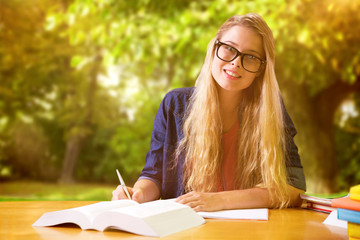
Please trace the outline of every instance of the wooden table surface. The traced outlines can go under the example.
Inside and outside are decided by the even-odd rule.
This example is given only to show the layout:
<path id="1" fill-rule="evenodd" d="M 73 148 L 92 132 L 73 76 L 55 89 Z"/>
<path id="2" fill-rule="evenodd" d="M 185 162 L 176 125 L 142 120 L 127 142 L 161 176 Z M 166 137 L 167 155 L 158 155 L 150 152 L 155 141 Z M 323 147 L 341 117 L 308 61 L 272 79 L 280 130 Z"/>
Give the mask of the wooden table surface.
<path id="1" fill-rule="evenodd" d="M 227 239 L 272 239 L 281 240 L 312 239 L 316 240 L 325 239 L 348 239 L 347 230 L 342 228 L 326 225 L 322 223 L 326 218 L 328 214 L 302 209 L 285 209 L 281 210 L 269 210 L 269 221 L 235 220 L 207 219 L 205 224 L 161 238 L 162 239 Z M 121 238 L 134 240 L 139 239 L 160 239 L 141 236 L 116 230 L 108 230 L 104 232 L 100 232 L 92 230 L 82 230 L 74 225 L 65 225 L 54 227 L 32 227 L 32 225 L 43 213 L 51 211 L 59 210 L 91 204 L 96 202 L 74 201 L 27 201 L 23 202 L 0 202 L 0 239 L 22 239 L 26 240 L 39 239 L 63 240 L 80 239 L 117 239 Z"/>

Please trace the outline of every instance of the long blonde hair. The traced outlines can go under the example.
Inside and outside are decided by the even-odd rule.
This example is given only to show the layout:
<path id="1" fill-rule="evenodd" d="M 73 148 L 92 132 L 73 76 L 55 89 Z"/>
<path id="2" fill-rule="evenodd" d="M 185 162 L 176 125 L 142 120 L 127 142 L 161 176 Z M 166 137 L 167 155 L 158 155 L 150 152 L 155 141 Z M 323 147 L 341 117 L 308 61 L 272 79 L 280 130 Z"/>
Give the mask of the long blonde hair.
<path id="1" fill-rule="evenodd" d="M 271 202 L 281 202 L 277 207 L 287 207 L 289 200 L 289 195 L 287 191 L 285 160 L 285 144 L 283 112 L 280 94 L 274 70 L 275 50 L 272 32 L 262 17 L 256 14 L 251 13 L 244 15 L 237 15 L 230 18 L 221 26 L 215 38 L 210 41 L 204 63 L 196 82 L 196 87 L 190 101 L 183 127 L 184 137 L 180 142 L 177 149 L 177 156 L 183 153 L 185 157 L 184 170 L 184 187 L 186 191 L 216 192 L 222 173 L 223 158 L 222 139 L 222 124 L 220 114 L 218 95 L 215 81 L 211 73 L 211 68 L 216 47 L 214 42 L 233 26 L 243 26 L 252 29 L 262 37 L 264 50 L 266 54 L 266 64 L 261 74 L 247 89 L 243 90 L 241 105 L 239 109 L 240 126 L 238 136 L 238 159 L 236 169 L 235 189 L 244 189 L 256 187 L 268 188 Z"/>

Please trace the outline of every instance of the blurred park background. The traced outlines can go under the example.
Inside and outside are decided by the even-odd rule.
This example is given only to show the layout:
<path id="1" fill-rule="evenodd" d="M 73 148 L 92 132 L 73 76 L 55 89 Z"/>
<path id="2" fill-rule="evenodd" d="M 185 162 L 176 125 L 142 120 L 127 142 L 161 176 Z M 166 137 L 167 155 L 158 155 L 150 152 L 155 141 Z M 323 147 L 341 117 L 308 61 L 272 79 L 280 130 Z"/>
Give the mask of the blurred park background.
<path id="1" fill-rule="evenodd" d="M 119 169 L 128 185 L 132 185 L 136 180 L 145 162 L 145 156 L 149 148 L 153 121 L 161 100 L 165 93 L 173 88 L 193 86 L 204 59 L 208 43 L 222 23 L 232 15 L 253 12 L 261 14 L 273 30 L 276 46 L 276 72 L 285 103 L 298 131 L 295 140 L 298 146 L 307 180 L 308 192 L 325 193 L 348 191 L 349 187 L 360 182 L 360 0 L 254 0 L 250 1 L 214 0 L 191 1 L 182 0 L 0 0 L 0 199 L 70 199 L 109 200 L 118 180 L 114 169 Z"/>

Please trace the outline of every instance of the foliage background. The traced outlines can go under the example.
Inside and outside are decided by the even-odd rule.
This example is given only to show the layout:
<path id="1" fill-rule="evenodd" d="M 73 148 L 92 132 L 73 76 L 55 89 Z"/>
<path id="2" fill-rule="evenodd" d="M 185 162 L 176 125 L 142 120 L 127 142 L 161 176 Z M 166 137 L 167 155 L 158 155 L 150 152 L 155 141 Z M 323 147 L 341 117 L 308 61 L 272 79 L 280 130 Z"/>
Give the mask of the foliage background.
<path id="1" fill-rule="evenodd" d="M 287 108 L 299 132 L 295 140 L 298 146 L 307 179 L 308 190 L 315 192 L 347 191 L 350 186 L 360 183 L 360 14 L 360 1 L 341 0 L 263 0 L 243 1 L 221 0 L 194 1 L 188 0 L 179 1 L 141 0 L 134 1 L 116 0 L 1 0 L 0 6 L 0 178 L 2 182 L 28 179 L 56 183 L 84 182 L 118 184 L 114 169 L 118 168 L 129 185 L 135 182 L 144 164 L 146 153 L 149 149 L 153 120 L 163 95 L 172 88 L 193 86 L 205 56 L 207 44 L 224 21 L 232 15 L 253 12 L 261 14 L 273 31 L 277 48 L 276 70 L 280 86 Z"/>

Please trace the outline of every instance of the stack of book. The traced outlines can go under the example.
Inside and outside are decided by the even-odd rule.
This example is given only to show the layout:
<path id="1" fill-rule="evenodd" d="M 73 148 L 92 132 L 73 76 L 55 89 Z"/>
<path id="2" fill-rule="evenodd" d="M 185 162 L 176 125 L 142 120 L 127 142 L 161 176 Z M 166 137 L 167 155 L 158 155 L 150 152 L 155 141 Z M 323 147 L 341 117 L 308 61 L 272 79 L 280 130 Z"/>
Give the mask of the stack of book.
<path id="1" fill-rule="evenodd" d="M 324 195 L 304 194 L 300 194 L 300 196 L 304 201 L 304 205 L 301 207 L 308 209 L 326 213 L 330 213 L 335 210 L 337 208 L 333 206 L 332 202 L 337 199 L 341 199 L 345 197 L 349 195 L 345 194 L 340 194 Z"/>
<path id="2" fill-rule="evenodd" d="M 360 240 L 360 185 L 359 185 L 352 187 L 350 190 L 349 196 L 345 197 L 346 198 L 333 199 L 332 202 L 332 207 L 338 208 L 337 209 L 338 215 L 338 219 L 348 221 L 348 233 L 349 239 L 357 240 L 358 239 Z"/>

